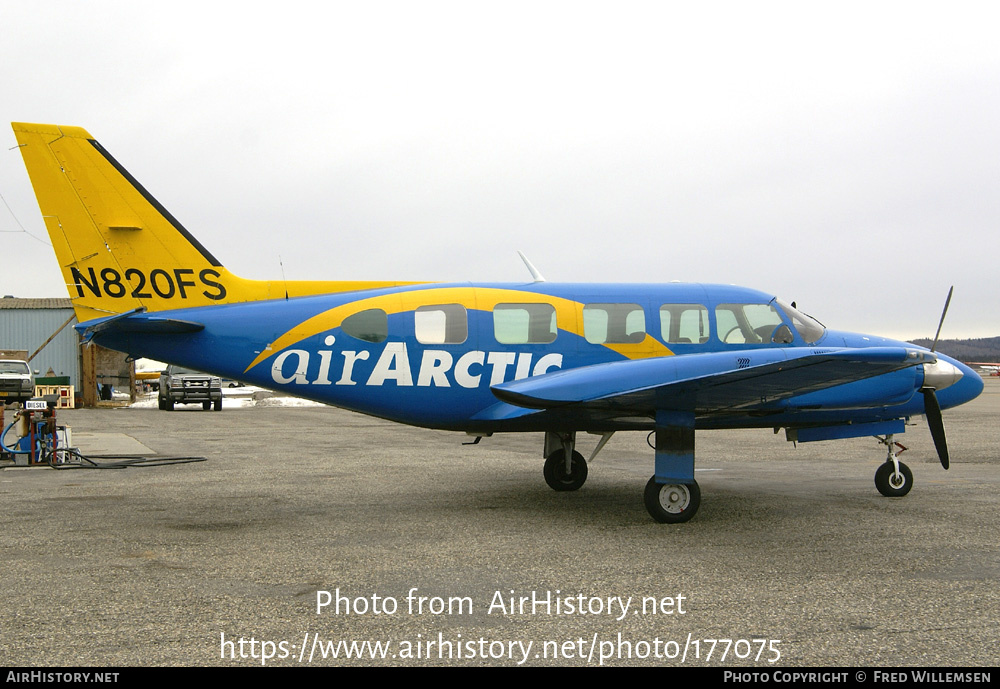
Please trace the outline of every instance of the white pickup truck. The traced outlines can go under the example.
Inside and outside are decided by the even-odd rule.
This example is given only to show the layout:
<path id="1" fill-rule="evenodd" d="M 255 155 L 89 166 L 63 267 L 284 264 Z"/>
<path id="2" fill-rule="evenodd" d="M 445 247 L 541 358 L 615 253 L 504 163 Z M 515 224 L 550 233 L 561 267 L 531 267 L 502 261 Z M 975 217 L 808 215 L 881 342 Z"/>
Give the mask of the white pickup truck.
<path id="1" fill-rule="evenodd" d="M 24 402 L 34 396 L 35 383 L 33 374 L 27 362 L 22 360 L 0 360 L 0 404 L 6 404 L 16 402 Z"/>

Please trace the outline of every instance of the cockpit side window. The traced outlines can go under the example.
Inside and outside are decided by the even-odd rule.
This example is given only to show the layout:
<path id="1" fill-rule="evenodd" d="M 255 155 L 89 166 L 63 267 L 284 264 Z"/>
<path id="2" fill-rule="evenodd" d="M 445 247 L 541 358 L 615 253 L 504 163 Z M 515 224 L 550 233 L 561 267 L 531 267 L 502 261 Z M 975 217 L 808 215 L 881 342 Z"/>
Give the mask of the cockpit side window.
<path id="1" fill-rule="evenodd" d="M 772 343 L 787 344 L 791 342 L 787 326 L 782 330 L 783 321 L 773 304 L 721 304 L 716 307 L 717 330 L 720 341 L 729 344 L 753 344 Z"/>

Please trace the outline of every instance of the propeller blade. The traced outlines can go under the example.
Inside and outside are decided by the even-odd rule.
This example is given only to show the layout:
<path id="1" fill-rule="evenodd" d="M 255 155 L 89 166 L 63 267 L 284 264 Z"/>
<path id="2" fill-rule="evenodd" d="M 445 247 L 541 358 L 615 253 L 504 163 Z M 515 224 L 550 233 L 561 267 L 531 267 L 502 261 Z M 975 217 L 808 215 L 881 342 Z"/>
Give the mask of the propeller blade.
<path id="1" fill-rule="evenodd" d="M 934 339 L 932 344 L 931 351 L 934 352 L 936 347 L 945 318 L 949 307 L 953 292 L 954 287 L 951 286 L 948 294 Z"/>
<path id="2" fill-rule="evenodd" d="M 934 390 L 930 388 L 923 388 L 925 414 L 940 461 L 945 471 L 950 467 L 949 456 L 941 409 Z"/>

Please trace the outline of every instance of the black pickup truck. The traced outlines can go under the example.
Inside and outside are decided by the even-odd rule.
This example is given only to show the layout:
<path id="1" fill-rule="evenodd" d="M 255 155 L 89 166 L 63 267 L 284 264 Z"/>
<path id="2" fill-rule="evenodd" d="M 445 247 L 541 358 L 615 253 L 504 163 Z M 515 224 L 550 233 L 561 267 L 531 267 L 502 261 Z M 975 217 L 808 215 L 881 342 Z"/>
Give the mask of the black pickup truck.
<path id="1" fill-rule="evenodd" d="M 158 400 L 160 410 L 173 410 L 176 403 L 201 403 L 204 410 L 213 409 L 220 412 L 222 408 L 222 392 L 221 381 L 219 377 L 173 365 L 169 365 L 164 373 L 160 374 Z"/>

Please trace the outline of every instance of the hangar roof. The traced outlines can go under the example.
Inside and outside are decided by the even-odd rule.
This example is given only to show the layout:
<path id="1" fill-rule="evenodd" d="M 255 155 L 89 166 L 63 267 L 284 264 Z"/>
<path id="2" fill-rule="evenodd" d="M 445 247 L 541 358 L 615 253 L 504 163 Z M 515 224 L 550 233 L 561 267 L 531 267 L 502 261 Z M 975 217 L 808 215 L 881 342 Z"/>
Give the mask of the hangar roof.
<path id="1" fill-rule="evenodd" d="M 72 301 L 68 298 L 18 298 L 6 296 L 0 299 L 0 309 L 72 309 Z"/>

